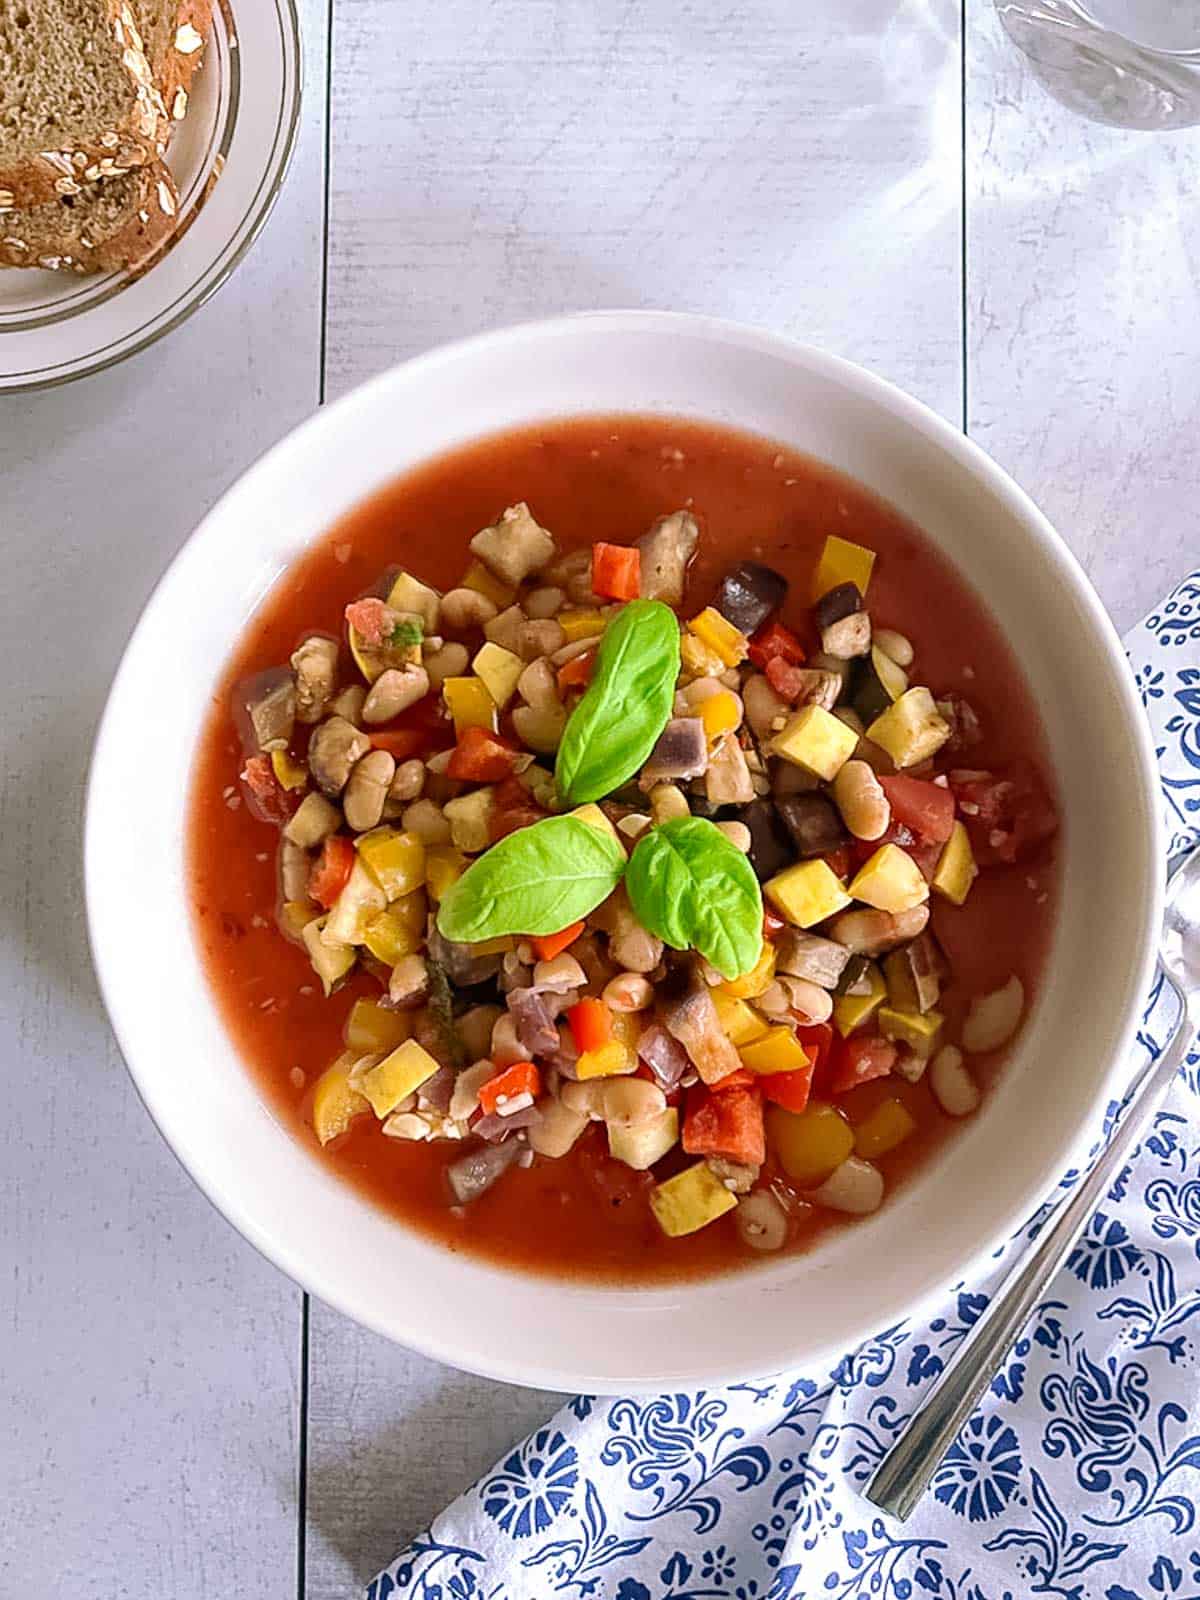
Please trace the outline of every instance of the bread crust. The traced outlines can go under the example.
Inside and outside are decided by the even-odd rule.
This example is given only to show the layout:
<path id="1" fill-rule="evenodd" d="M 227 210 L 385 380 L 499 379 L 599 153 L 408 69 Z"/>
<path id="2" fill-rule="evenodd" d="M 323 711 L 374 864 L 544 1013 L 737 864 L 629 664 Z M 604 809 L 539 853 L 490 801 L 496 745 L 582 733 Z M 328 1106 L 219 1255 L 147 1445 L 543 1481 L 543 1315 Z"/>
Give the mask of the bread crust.
<path id="1" fill-rule="evenodd" d="M 142 273 L 158 259 L 177 233 L 179 195 L 173 177 L 163 162 L 156 161 L 119 178 L 102 179 L 84 187 L 69 210 L 59 198 L 9 220 L 0 219 L 0 265 L 86 274 L 122 270 Z M 115 181 L 133 185 L 128 204 L 115 222 L 100 216 L 99 203 Z"/>

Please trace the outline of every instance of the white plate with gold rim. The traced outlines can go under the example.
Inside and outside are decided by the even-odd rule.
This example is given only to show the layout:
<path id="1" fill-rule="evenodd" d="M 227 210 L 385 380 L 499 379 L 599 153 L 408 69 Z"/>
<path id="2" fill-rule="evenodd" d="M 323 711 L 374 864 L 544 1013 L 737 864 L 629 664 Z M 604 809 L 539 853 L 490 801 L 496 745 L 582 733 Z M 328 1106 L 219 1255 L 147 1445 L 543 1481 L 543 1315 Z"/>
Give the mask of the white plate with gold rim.
<path id="1" fill-rule="evenodd" d="M 180 223 L 172 246 L 144 273 L 112 272 L 88 276 L 26 268 L 0 271 L 0 392 L 48 387 L 103 369 L 146 347 L 185 319 L 222 284 L 257 237 L 279 192 L 295 140 L 301 93 L 301 45 L 294 0 L 251 0 L 237 8 L 236 23 L 224 5 L 214 8 L 213 28 L 202 68 L 194 81 L 187 116 L 177 129 L 167 158 L 180 191 Z"/>

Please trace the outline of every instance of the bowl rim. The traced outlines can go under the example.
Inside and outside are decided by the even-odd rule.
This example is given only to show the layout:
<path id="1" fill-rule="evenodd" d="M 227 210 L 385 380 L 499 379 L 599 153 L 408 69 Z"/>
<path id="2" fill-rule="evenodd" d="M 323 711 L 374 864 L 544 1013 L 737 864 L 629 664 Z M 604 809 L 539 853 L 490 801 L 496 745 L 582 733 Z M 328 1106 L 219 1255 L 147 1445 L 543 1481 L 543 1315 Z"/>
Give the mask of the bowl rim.
<path id="1" fill-rule="evenodd" d="M 1130 735 L 1144 807 L 1139 822 L 1146 859 L 1162 864 L 1165 846 L 1153 740 L 1115 626 L 1074 555 L 1036 503 L 976 442 L 915 397 L 856 363 L 776 332 L 727 319 L 687 312 L 632 310 L 585 311 L 522 322 L 440 344 L 381 371 L 297 425 L 252 463 L 207 511 L 152 589 L 120 659 L 97 730 L 86 780 L 83 844 L 86 926 L 93 964 L 110 1025 L 138 1095 L 172 1152 L 205 1197 L 262 1255 L 306 1291 L 370 1330 L 434 1360 L 493 1380 L 565 1392 L 658 1393 L 671 1386 L 684 1387 L 772 1376 L 801 1359 L 725 1371 L 701 1360 L 691 1363 L 686 1383 L 633 1377 L 614 1383 L 573 1370 L 560 1358 L 539 1357 L 536 1365 L 492 1351 L 464 1336 L 454 1348 L 408 1327 L 400 1331 L 366 1305 L 322 1282 L 321 1266 L 293 1245 L 270 1236 L 236 1194 L 225 1193 L 204 1169 L 203 1160 L 190 1160 L 180 1128 L 171 1130 L 169 1096 L 162 1095 L 132 1057 L 117 994 L 116 969 L 100 930 L 105 914 L 95 890 L 101 839 L 97 795 L 106 782 L 107 754 L 121 715 L 122 690 L 137 645 L 178 569 L 243 485 L 274 472 L 276 460 L 310 445 L 329 424 L 328 419 L 368 407 L 401 371 L 411 378 L 472 355 L 590 327 L 635 334 L 681 334 L 777 357 L 853 389 L 900 424 L 944 450 L 1031 531 L 1080 609 L 1093 644 L 1114 663 L 1122 723 Z M 1014 1200 L 974 1251 L 957 1262 L 951 1274 L 931 1267 L 916 1275 L 903 1305 L 882 1304 L 872 1325 L 853 1333 L 850 1349 L 888 1324 L 913 1318 L 956 1277 L 968 1277 L 1021 1227 L 1056 1188 L 1065 1169 L 1086 1158 L 1100 1106 L 1124 1093 L 1124 1067 L 1156 961 L 1164 886 L 1162 869 L 1154 872 L 1127 936 L 1131 958 L 1128 1004 L 1089 1105 L 1081 1111 L 1071 1139 Z M 531 1275 L 488 1260 L 497 1277 L 538 1282 L 554 1293 L 604 1287 Z M 846 1352 L 840 1339 L 805 1347 L 803 1370 L 816 1370 Z M 737 1281 L 726 1276 L 669 1286 L 679 1291 Z"/>

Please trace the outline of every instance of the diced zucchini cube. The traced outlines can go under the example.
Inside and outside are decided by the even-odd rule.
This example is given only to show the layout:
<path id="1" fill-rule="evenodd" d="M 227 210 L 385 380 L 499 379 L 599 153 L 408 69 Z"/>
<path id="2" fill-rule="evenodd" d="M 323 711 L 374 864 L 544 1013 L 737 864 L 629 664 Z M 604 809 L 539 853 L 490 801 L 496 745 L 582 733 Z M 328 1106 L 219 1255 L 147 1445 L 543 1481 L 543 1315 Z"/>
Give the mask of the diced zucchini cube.
<path id="1" fill-rule="evenodd" d="M 907 690 L 869 726 L 866 737 L 886 751 L 899 769 L 915 766 L 932 757 L 949 740 L 951 729 L 940 714 L 928 687 L 918 686 Z"/>
<path id="2" fill-rule="evenodd" d="M 716 1176 L 706 1162 L 702 1160 L 659 1185 L 650 1194 L 650 1204 L 661 1229 L 668 1237 L 679 1237 L 696 1231 L 737 1206 L 735 1197 Z"/>
<path id="3" fill-rule="evenodd" d="M 928 898 L 929 887 L 916 862 L 899 846 L 889 843 L 876 850 L 860 869 L 848 886 L 850 896 L 880 910 L 894 914 L 924 903 Z"/>
<path id="4" fill-rule="evenodd" d="M 355 1055 L 386 1054 L 410 1037 L 412 1024 L 410 1013 L 387 1010 L 379 1003 L 366 998 L 359 998 L 354 1002 L 345 1025 L 344 1036 L 348 1051 Z"/>
<path id="5" fill-rule="evenodd" d="M 331 944 L 324 941 L 323 934 L 328 924 L 328 917 L 316 917 L 304 926 L 301 937 L 314 971 L 321 981 L 324 993 L 328 998 L 336 985 L 355 966 L 356 952 L 352 946 Z"/>
<path id="6" fill-rule="evenodd" d="M 416 834 L 388 827 L 381 827 L 359 837 L 356 842 L 360 857 L 370 868 L 390 902 L 423 886 L 425 879 L 425 844 Z"/>
<path id="7" fill-rule="evenodd" d="M 472 676 L 447 677 L 442 687 L 444 701 L 454 721 L 456 736 L 460 736 L 469 728 L 476 727 L 495 732 L 497 724 L 497 707 L 486 685 L 480 678 Z"/>
<path id="8" fill-rule="evenodd" d="M 342 1055 L 322 1075 L 315 1086 L 312 1110 L 313 1129 L 323 1147 L 346 1131 L 354 1118 L 370 1110 L 368 1102 L 349 1082 L 350 1056 Z"/>
<path id="9" fill-rule="evenodd" d="M 887 996 L 886 984 L 878 967 L 871 962 L 865 976 L 854 988 L 866 987 L 863 993 L 844 993 L 835 1000 L 832 1019 L 837 1030 L 843 1037 L 847 1037 L 867 1022 L 883 1004 Z"/>
<path id="10" fill-rule="evenodd" d="M 966 828 L 961 821 L 956 820 L 951 833 L 941 853 L 932 881 L 932 888 L 957 907 L 963 905 L 978 874 L 978 869 Z"/>
<path id="11" fill-rule="evenodd" d="M 898 1043 L 907 1044 L 921 1059 L 929 1059 L 938 1047 L 944 1023 L 943 1015 L 935 1010 L 922 1013 L 885 1006 L 879 1011 L 879 1028 L 883 1037 Z"/>
<path id="12" fill-rule="evenodd" d="M 735 666 L 745 659 L 748 652 L 748 642 L 745 635 L 713 607 L 707 607 L 687 624 L 689 631 L 718 656 L 726 668 Z"/>
<path id="13" fill-rule="evenodd" d="M 562 611 L 556 619 L 562 627 L 566 643 L 572 643 L 584 638 L 595 637 L 603 633 L 606 623 L 603 613 L 598 608 L 576 608 Z"/>
<path id="14" fill-rule="evenodd" d="M 762 1037 L 766 1032 L 769 1024 L 743 1000 L 726 995 L 722 986 L 712 991 L 712 996 L 723 1031 L 733 1044 L 739 1048 L 753 1040 Z"/>
<path id="15" fill-rule="evenodd" d="M 394 966 L 407 955 L 414 954 L 420 949 L 424 941 L 423 919 L 420 927 L 414 929 L 411 918 L 404 911 L 404 901 L 400 901 L 380 912 L 367 924 L 361 941 L 374 957 L 387 966 Z"/>
<path id="16" fill-rule="evenodd" d="M 679 1141 L 678 1111 L 670 1106 L 652 1121 L 635 1127 L 608 1126 L 609 1151 L 611 1156 L 637 1171 L 648 1170 Z"/>
<path id="17" fill-rule="evenodd" d="M 489 639 L 480 649 L 472 661 L 472 670 L 485 685 L 495 705 L 501 708 L 505 706 L 515 693 L 517 684 L 525 665 L 520 656 Z"/>
<path id="18" fill-rule="evenodd" d="M 459 849 L 468 853 L 477 854 L 487 849 L 490 843 L 490 819 L 493 803 L 493 787 L 487 786 L 447 801 L 443 807 L 443 813 L 451 828 L 452 843 Z"/>
<path id="19" fill-rule="evenodd" d="M 395 580 L 387 598 L 387 604 L 395 611 L 414 613 L 421 617 L 426 635 L 436 634 L 440 612 L 440 597 L 437 591 L 424 584 L 410 574 L 402 571 Z"/>
<path id="20" fill-rule="evenodd" d="M 800 862 L 778 874 L 764 885 L 764 894 L 786 919 L 801 928 L 815 926 L 850 904 L 851 900 L 842 883 L 823 860 L 818 858 Z"/>
<path id="21" fill-rule="evenodd" d="M 467 588 L 481 594 L 495 605 L 498 611 L 503 611 L 512 605 L 516 598 L 517 589 L 501 581 L 481 562 L 477 560 L 471 563 L 462 580 L 461 587 Z"/>
<path id="22" fill-rule="evenodd" d="M 809 1065 L 809 1056 L 790 1028 L 783 1026 L 774 1026 L 763 1037 L 741 1047 L 740 1052 L 742 1062 L 748 1070 L 758 1075 L 797 1071 Z"/>
<path id="23" fill-rule="evenodd" d="M 438 1061 L 413 1039 L 407 1039 L 361 1078 L 360 1088 L 381 1120 L 392 1112 L 398 1104 L 440 1070 Z"/>
<path id="24" fill-rule="evenodd" d="M 368 923 L 388 905 L 384 890 L 362 860 L 356 857 L 349 879 L 335 903 L 320 936 L 322 943 L 332 946 L 362 944 Z"/>
<path id="25" fill-rule="evenodd" d="M 811 595 L 815 602 L 831 590 L 846 582 L 854 583 L 860 594 L 865 597 L 872 573 L 875 556 L 875 551 L 835 536 L 828 536 L 826 540 L 813 579 Z"/>
<path id="26" fill-rule="evenodd" d="M 830 782 L 853 754 L 858 742 L 858 733 L 821 706 L 813 704 L 805 707 L 791 719 L 771 743 L 771 751 L 815 776 Z"/>
<path id="27" fill-rule="evenodd" d="M 768 941 L 764 940 L 754 967 L 737 978 L 725 981 L 711 991 L 714 999 L 719 995 L 732 1000 L 754 999 L 762 995 L 774 980 L 776 953 L 775 947 Z"/>

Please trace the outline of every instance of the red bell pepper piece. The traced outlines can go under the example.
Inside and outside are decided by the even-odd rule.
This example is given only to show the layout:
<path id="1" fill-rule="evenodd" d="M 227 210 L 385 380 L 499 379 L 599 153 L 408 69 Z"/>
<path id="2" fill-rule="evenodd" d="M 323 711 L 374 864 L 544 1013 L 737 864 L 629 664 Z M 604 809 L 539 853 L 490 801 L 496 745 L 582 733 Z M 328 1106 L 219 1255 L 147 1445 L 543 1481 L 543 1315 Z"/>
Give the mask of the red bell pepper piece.
<path id="1" fill-rule="evenodd" d="M 430 735 L 421 729 L 413 728 L 394 728 L 385 730 L 371 730 L 370 735 L 372 747 L 390 753 L 398 763 L 425 753 L 431 742 Z"/>
<path id="2" fill-rule="evenodd" d="M 810 1098 L 815 1064 L 811 1059 L 806 1067 L 787 1072 L 766 1075 L 759 1082 L 765 1099 L 796 1113 L 804 1111 Z"/>
<path id="3" fill-rule="evenodd" d="M 508 1102 L 528 1093 L 535 1101 L 541 1090 L 540 1072 L 534 1062 L 524 1061 L 510 1065 L 480 1087 L 478 1092 L 480 1107 L 486 1116 L 497 1113 L 501 1099 Z"/>
<path id="4" fill-rule="evenodd" d="M 517 755 L 516 749 L 507 739 L 482 727 L 469 727 L 462 732 L 447 765 L 447 776 L 456 780 L 481 783 L 500 782 L 512 774 Z"/>
<path id="5" fill-rule="evenodd" d="M 751 660 L 761 671 L 766 671 L 768 661 L 779 658 L 798 667 L 806 660 L 806 653 L 802 642 L 795 633 L 777 620 L 772 620 L 751 637 L 748 647 L 748 653 Z"/>
<path id="6" fill-rule="evenodd" d="M 592 557 L 592 590 L 599 596 L 623 601 L 637 598 L 640 593 L 640 552 L 636 547 L 622 546 L 601 542 L 593 544 Z"/>
<path id="7" fill-rule="evenodd" d="M 553 934 L 532 937 L 530 941 L 539 961 L 549 961 L 569 947 L 584 930 L 585 924 L 582 919 Z"/>
<path id="8" fill-rule="evenodd" d="M 560 667 L 557 674 L 557 683 L 560 694 L 565 694 L 569 689 L 585 687 L 590 681 L 597 656 L 594 648 L 571 658 Z"/>
<path id="9" fill-rule="evenodd" d="M 761 1094 L 756 1087 L 737 1087 L 713 1093 L 703 1085 L 697 1085 L 688 1091 L 682 1138 L 683 1149 L 689 1154 L 720 1157 L 729 1161 L 750 1166 L 760 1166 L 765 1160 L 765 1136 Z"/>
<path id="10" fill-rule="evenodd" d="M 311 898 L 327 910 L 333 906 L 350 878 L 356 858 L 354 843 L 344 835 L 333 835 L 325 840 L 320 856 L 310 872 L 308 888 Z"/>
<path id="11" fill-rule="evenodd" d="M 892 1070 L 899 1055 L 895 1045 L 878 1037 L 853 1037 L 840 1041 L 833 1056 L 830 1092 L 835 1095 L 843 1094 L 865 1082 L 888 1075 Z"/>
<path id="12" fill-rule="evenodd" d="M 949 788 L 927 781 L 899 774 L 894 776 L 881 776 L 879 781 L 890 804 L 893 824 L 905 827 L 924 844 L 943 843 L 950 838 L 955 818 L 955 798 Z"/>
<path id="13" fill-rule="evenodd" d="M 600 1049 L 612 1039 L 612 1014 L 608 1006 L 598 999 L 586 997 L 567 1010 L 567 1020 L 577 1051 L 581 1054 Z"/>

